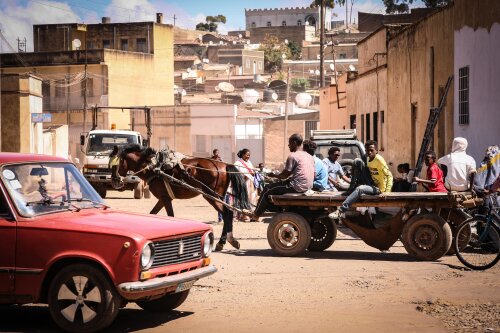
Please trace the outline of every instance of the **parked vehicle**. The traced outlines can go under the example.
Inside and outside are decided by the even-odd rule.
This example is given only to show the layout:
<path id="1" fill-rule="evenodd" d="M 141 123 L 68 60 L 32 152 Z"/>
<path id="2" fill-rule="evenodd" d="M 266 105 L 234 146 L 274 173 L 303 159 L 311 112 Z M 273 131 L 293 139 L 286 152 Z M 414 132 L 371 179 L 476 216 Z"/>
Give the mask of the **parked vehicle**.
<path id="1" fill-rule="evenodd" d="M 214 239 L 211 227 L 201 223 L 173 218 L 120 212 L 109 208 L 73 164 L 61 158 L 29 154 L 0 153 L 0 296 L 0 304 L 47 303 L 53 320 L 63 329 L 72 332 L 94 332 L 104 329 L 114 321 L 120 308 L 133 301 L 144 309 L 152 311 L 169 311 L 181 305 L 186 299 L 192 286 L 197 280 L 215 273 L 217 269 L 209 263 Z"/>
<path id="2" fill-rule="evenodd" d="M 82 171 L 85 177 L 103 199 L 105 198 L 108 190 L 116 190 L 112 185 L 112 173 L 109 164 L 109 156 L 112 151 L 114 146 L 120 147 L 131 144 L 142 144 L 143 142 L 140 132 L 112 129 L 110 130 L 92 130 L 88 132 L 86 136 L 82 135 L 80 141 L 84 154 L 83 167 Z M 134 198 L 139 199 L 143 196 L 144 190 L 144 185 L 142 181 L 139 177 L 132 175 L 128 175 L 123 180 L 124 185 L 119 191 L 134 190 Z"/>

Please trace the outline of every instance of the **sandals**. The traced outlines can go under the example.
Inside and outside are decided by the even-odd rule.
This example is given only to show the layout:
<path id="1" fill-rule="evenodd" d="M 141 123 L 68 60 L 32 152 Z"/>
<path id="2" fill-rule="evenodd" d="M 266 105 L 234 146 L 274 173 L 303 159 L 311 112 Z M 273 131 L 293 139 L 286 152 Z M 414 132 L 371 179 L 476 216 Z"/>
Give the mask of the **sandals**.
<path id="1" fill-rule="evenodd" d="M 215 247 L 214 250 L 214 252 L 218 252 L 222 251 L 223 247 L 224 247 L 224 243 L 218 242 Z"/>
<path id="2" fill-rule="evenodd" d="M 233 238 L 234 239 L 228 240 L 228 243 L 232 245 L 234 248 L 239 249 L 240 249 L 240 244 L 237 240 Z"/>

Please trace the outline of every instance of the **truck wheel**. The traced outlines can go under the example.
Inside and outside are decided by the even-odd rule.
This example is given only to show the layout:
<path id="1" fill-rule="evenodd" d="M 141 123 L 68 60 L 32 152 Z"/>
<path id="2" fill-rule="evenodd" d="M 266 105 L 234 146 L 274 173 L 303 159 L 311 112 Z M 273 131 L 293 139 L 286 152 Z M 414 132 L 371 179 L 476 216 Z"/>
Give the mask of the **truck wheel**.
<path id="1" fill-rule="evenodd" d="M 145 185 L 144 188 L 144 190 L 143 195 L 145 199 L 147 199 L 151 198 L 151 193 L 149 187 L 149 185 Z"/>
<path id="2" fill-rule="evenodd" d="M 49 310 L 52 317 L 56 324 L 64 330 L 71 332 L 83 333 L 99 331 L 105 328 L 111 324 L 117 316 L 120 306 L 120 298 L 115 289 L 106 276 L 99 270 L 91 266 L 83 264 L 74 264 L 63 269 L 55 276 L 50 285 L 48 297 Z"/>
<path id="3" fill-rule="evenodd" d="M 103 186 L 97 186 L 96 189 L 97 193 L 104 199 L 106 197 L 107 193 L 107 189 Z"/>
<path id="4" fill-rule="evenodd" d="M 283 256 L 296 256 L 305 252 L 311 240 L 311 229 L 309 223 L 301 216 L 295 213 L 278 213 L 272 220 L 268 227 L 267 234 L 268 243 L 277 254 Z"/>
<path id="5" fill-rule="evenodd" d="M 407 253 L 420 260 L 429 261 L 437 260 L 447 253 L 451 245 L 452 239 L 452 233 L 450 227 L 446 221 L 436 214 L 425 214 L 421 215 L 418 215 L 410 219 L 403 228 L 402 235 L 402 241 Z"/>
<path id="6" fill-rule="evenodd" d="M 138 301 L 137 304 L 143 309 L 147 311 L 154 312 L 167 312 L 172 310 L 180 306 L 187 299 L 190 289 L 181 292 L 172 294 L 168 294 L 160 298 L 149 301 Z"/>
<path id="7" fill-rule="evenodd" d="M 143 195 L 143 191 L 144 187 L 143 186 L 143 182 L 141 181 L 137 183 L 136 183 L 134 187 L 134 199 L 141 199 Z"/>
<path id="8" fill-rule="evenodd" d="M 333 244 L 336 239 L 337 233 L 337 228 L 336 223 L 326 216 L 315 219 L 311 228 L 311 241 L 307 249 L 310 251 L 323 251 L 329 248 Z"/>

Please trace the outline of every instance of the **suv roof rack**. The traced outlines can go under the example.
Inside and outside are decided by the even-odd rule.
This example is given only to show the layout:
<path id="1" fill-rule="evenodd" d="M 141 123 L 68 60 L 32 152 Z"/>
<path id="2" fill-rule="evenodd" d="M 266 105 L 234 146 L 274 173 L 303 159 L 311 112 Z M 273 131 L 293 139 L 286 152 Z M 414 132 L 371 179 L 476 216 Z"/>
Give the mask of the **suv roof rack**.
<path id="1" fill-rule="evenodd" d="M 346 139 L 355 139 L 357 138 L 356 133 L 356 129 L 345 129 L 341 130 L 312 130 L 311 133 L 311 140 L 319 140 Z"/>

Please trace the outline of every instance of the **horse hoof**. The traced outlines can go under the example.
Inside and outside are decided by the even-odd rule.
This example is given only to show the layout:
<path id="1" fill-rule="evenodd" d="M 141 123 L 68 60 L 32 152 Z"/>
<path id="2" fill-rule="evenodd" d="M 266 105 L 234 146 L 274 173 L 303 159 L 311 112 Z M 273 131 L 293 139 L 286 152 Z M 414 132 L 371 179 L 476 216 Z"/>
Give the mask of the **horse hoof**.
<path id="1" fill-rule="evenodd" d="M 231 240 L 228 240 L 229 244 L 231 244 L 234 248 L 239 249 L 240 249 L 240 243 L 235 239 Z"/>
<path id="2" fill-rule="evenodd" d="M 222 250 L 224 246 L 224 244 L 219 242 L 218 242 L 215 247 L 214 250 L 216 252 L 222 251 Z"/>

